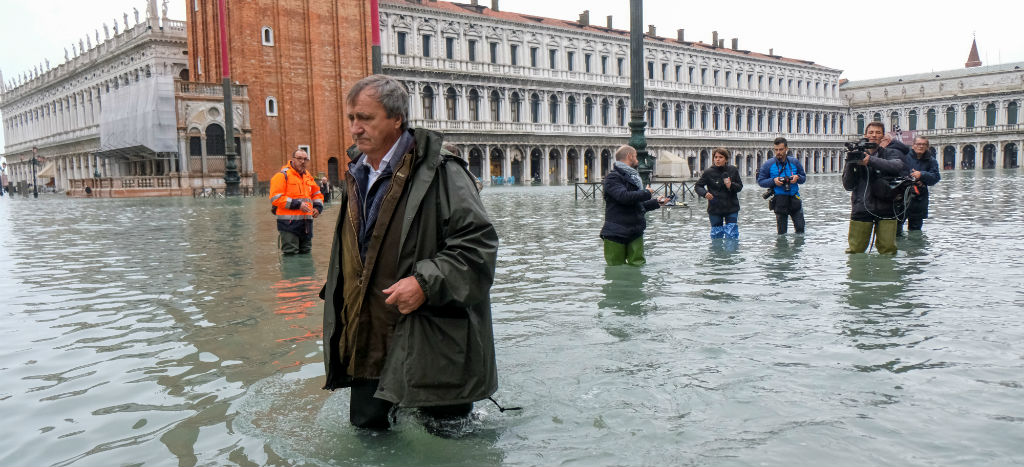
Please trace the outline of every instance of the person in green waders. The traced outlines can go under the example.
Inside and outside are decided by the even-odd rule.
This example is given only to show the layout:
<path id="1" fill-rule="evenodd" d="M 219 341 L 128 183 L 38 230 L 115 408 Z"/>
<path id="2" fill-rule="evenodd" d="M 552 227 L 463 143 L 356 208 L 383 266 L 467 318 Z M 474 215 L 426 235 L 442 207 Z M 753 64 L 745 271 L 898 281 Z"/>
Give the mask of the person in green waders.
<path id="1" fill-rule="evenodd" d="M 637 266 L 645 264 L 643 248 L 643 236 L 646 226 L 645 213 L 663 206 L 669 200 L 665 197 L 655 198 L 650 187 L 644 188 L 637 169 L 639 163 L 636 150 L 629 145 L 618 147 L 615 156 L 615 161 L 612 168 L 603 180 L 603 188 L 605 205 L 605 221 L 600 235 L 604 243 L 604 256 L 608 265 L 616 265 L 627 264 Z"/>

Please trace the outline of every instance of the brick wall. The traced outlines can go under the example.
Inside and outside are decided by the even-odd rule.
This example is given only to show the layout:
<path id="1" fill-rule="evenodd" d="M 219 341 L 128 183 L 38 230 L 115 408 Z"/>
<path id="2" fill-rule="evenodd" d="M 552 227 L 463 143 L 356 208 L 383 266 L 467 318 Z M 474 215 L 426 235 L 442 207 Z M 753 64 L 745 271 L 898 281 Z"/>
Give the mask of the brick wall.
<path id="1" fill-rule="evenodd" d="M 300 145 L 310 146 L 314 176 L 327 171 L 329 157 L 337 157 L 341 173 L 347 164 L 344 150 L 352 143 L 347 131 L 344 98 L 351 85 L 370 73 L 370 0 L 226 0 L 230 68 L 232 81 L 248 85 L 252 134 L 253 164 L 260 180 L 267 180 L 286 163 L 288 156 Z M 187 0 L 189 78 L 194 81 L 217 83 L 222 81 L 217 0 Z M 269 95 L 277 99 L 277 116 L 268 116 L 264 106 Z M 262 43 L 263 27 L 273 28 L 273 46 Z"/>

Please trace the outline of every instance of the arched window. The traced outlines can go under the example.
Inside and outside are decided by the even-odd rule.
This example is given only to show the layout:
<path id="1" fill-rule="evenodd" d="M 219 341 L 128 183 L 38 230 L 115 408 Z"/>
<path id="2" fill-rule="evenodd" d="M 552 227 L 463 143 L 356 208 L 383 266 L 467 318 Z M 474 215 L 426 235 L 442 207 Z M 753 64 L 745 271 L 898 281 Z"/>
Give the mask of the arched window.
<path id="1" fill-rule="evenodd" d="M 576 124 L 576 100 L 574 96 L 569 96 L 567 99 L 567 119 L 569 124 Z"/>
<path id="2" fill-rule="evenodd" d="M 225 131 L 221 125 L 213 123 L 206 127 L 205 133 L 206 135 L 207 151 L 207 155 L 225 155 Z"/>
<path id="3" fill-rule="evenodd" d="M 262 45 L 267 46 L 274 46 L 274 37 L 272 28 L 266 26 L 262 27 L 261 35 Z"/>
<path id="4" fill-rule="evenodd" d="M 521 122 L 521 107 L 522 101 L 520 96 L 517 92 L 513 92 L 510 99 L 510 110 L 513 123 L 514 122 Z"/>
<path id="5" fill-rule="evenodd" d="M 1018 122 L 1018 109 L 1019 107 L 1016 101 L 1011 101 L 1007 106 L 1007 116 L 1006 120 L 1008 125 L 1016 125 Z"/>
<path id="6" fill-rule="evenodd" d="M 604 126 L 608 126 L 610 122 L 610 101 L 606 98 L 601 100 L 601 124 Z"/>
<path id="7" fill-rule="evenodd" d="M 700 117 L 701 125 L 701 129 L 707 130 L 708 124 L 709 113 L 708 109 L 706 105 L 701 105 L 701 113 Z"/>
<path id="8" fill-rule="evenodd" d="M 267 116 L 278 116 L 278 108 L 276 98 L 269 95 L 266 99 L 265 108 Z"/>
<path id="9" fill-rule="evenodd" d="M 858 114 L 856 118 L 857 124 L 857 134 L 860 135 L 864 134 L 865 128 L 865 116 L 862 114 Z"/>
<path id="10" fill-rule="evenodd" d="M 689 129 L 696 129 L 696 107 L 692 104 L 688 106 L 688 125 Z"/>
<path id="11" fill-rule="evenodd" d="M 585 110 L 584 108 L 585 125 L 593 125 L 593 119 L 594 103 L 593 98 L 587 97 L 584 104 Z"/>
<path id="12" fill-rule="evenodd" d="M 617 102 L 617 118 L 619 126 L 626 126 L 626 108 L 623 100 L 620 98 Z"/>
<path id="13" fill-rule="evenodd" d="M 712 124 L 713 130 L 720 130 L 720 121 L 721 113 L 719 107 L 715 106 L 712 111 Z"/>
<path id="14" fill-rule="evenodd" d="M 757 114 L 757 131 L 763 131 L 764 116 L 764 112 L 763 110 L 759 110 Z"/>
<path id="15" fill-rule="evenodd" d="M 936 129 L 937 111 L 933 108 L 927 110 L 926 115 L 926 127 L 928 130 L 932 130 Z"/>
<path id="16" fill-rule="evenodd" d="M 457 119 L 457 93 L 453 87 L 449 87 L 445 93 L 446 115 L 447 119 L 453 121 Z"/>
<path id="17" fill-rule="evenodd" d="M 994 126 L 996 123 L 996 107 L 994 103 L 989 103 L 986 108 L 986 126 Z"/>
<path id="18" fill-rule="evenodd" d="M 535 123 L 539 123 L 540 105 L 540 99 L 538 93 L 532 93 L 530 100 L 531 122 Z"/>
<path id="19" fill-rule="evenodd" d="M 480 98 L 479 93 L 475 88 L 469 91 L 468 104 L 469 120 L 475 121 L 479 121 L 479 108 Z M 450 119 L 454 119 L 452 111 L 449 112 Z M 454 91 L 449 87 L 451 96 L 454 96 Z"/>
<path id="20" fill-rule="evenodd" d="M 663 103 L 661 107 L 661 120 L 663 128 L 668 128 L 670 119 L 669 108 L 668 103 Z"/>
<path id="21" fill-rule="evenodd" d="M 435 118 L 434 111 L 434 90 L 429 86 L 425 86 L 422 91 L 421 97 L 422 99 L 423 116 L 425 119 L 432 120 Z"/>
<path id="22" fill-rule="evenodd" d="M 767 129 L 770 134 L 775 131 L 776 114 L 774 110 L 768 111 L 768 127 Z M 781 123 L 780 125 L 780 133 L 781 131 Z M 781 111 L 779 116 L 781 117 Z"/>
<path id="23" fill-rule="evenodd" d="M 496 122 L 500 122 L 500 95 L 496 90 L 492 90 L 490 94 L 490 101 L 489 99 L 491 117 L 491 121 Z"/>
<path id="24" fill-rule="evenodd" d="M 198 157 L 202 155 L 202 145 L 201 138 L 197 136 L 190 136 L 189 139 L 189 155 Z"/>
<path id="25" fill-rule="evenodd" d="M 679 129 L 683 128 L 683 112 L 681 104 L 676 103 L 675 108 L 675 118 L 674 120 L 675 124 L 675 128 Z"/>
<path id="26" fill-rule="evenodd" d="M 976 108 L 973 104 L 966 106 L 965 113 L 965 122 L 967 128 L 972 128 L 975 126 Z"/>
<path id="27" fill-rule="evenodd" d="M 882 116 L 880 112 L 875 112 L 872 117 L 872 121 L 877 122 L 882 122 Z"/>
<path id="28" fill-rule="evenodd" d="M 724 126 L 724 130 L 729 132 L 732 128 L 731 124 L 732 120 L 732 112 L 731 108 L 726 108 L 725 113 Z"/>
<path id="29" fill-rule="evenodd" d="M 956 110 L 954 106 L 949 106 L 946 110 L 946 128 L 956 128 Z"/>
<path id="30" fill-rule="evenodd" d="M 918 114 L 916 110 L 911 110 L 908 114 L 908 130 L 912 131 L 917 130 L 918 118 Z"/>
<path id="31" fill-rule="evenodd" d="M 558 124 L 559 108 L 559 104 L 558 99 L 556 95 L 552 94 L 549 99 L 549 111 L 550 123 L 554 124 Z"/>

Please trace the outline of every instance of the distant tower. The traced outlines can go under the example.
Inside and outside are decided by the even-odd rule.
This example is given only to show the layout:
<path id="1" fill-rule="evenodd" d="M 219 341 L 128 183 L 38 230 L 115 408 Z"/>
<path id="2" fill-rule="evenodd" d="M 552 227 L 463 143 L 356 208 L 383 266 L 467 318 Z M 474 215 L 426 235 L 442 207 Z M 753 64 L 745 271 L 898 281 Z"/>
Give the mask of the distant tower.
<path id="1" fill-rule="evenodd" d="M 972 44 L 968 59 L 965 64 L 965 68 L 977 67 L 982 65 L 977 48 L 976 39 L 972 40 Z"/>

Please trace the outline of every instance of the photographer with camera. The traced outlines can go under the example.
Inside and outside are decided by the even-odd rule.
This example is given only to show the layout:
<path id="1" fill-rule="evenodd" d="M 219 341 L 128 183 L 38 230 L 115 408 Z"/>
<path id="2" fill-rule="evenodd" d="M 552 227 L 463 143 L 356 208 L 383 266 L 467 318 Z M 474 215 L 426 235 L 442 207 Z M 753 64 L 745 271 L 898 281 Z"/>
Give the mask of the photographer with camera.
<path id="1" fill-rule="evenodd" d="M 941 178 L 934 148 L 930 147 L 929 141 L 926 137 L 918 136 L 904 158 L 904 163 L 910 171 L 908 177 L 913 180 L 913 186 L 909 203 L 907 204 L 905 213 L 898 218 L 897 231 L 897 236 L 902 235 L 904 221 L 908 221 L 908 230 L 913 231 L 921 231 L 923 224 L 923 220 L 928 217 L 928 187 L 934 185 L 939 182 Z"/>
<path id="2" fill-rule="evenodd" d="M 846 253 L 862 253 L 868 248 L 873 232 L 878 252 L 882 254 L 895 254 L 897 250 L 895 244 L 897 221 L 897 206 L 904 194 L 898 179 L 906 171 L 903 159 L 906 155 L 879 145 L 885 133 L 884 126 L 881 122 L 872 121 L 866 126 L 864 138 L 855 143 L 846 143 L 848 151 L 842 178 L 844 188 L 851 193 L 851 214 Z"/>
<path id="3" fill-rule="evenodd" d="M 798 184 L 806 182 L 806 175 L 804 169 L 797 158 L 789 155 L 788 142 L 785 138 L 779 137 L 774 140 L 774 148 L 775 158 L 767 160 L 759 169 L 757 175 L 758 186 L 770 189 L 762 196 L 766 199 L 774 197 L 772 202 L 777 221 L 777 234 L 787 234 L 788 218 L 792 217 L 795 233 L 804 233 L 805 224 Z"/>

